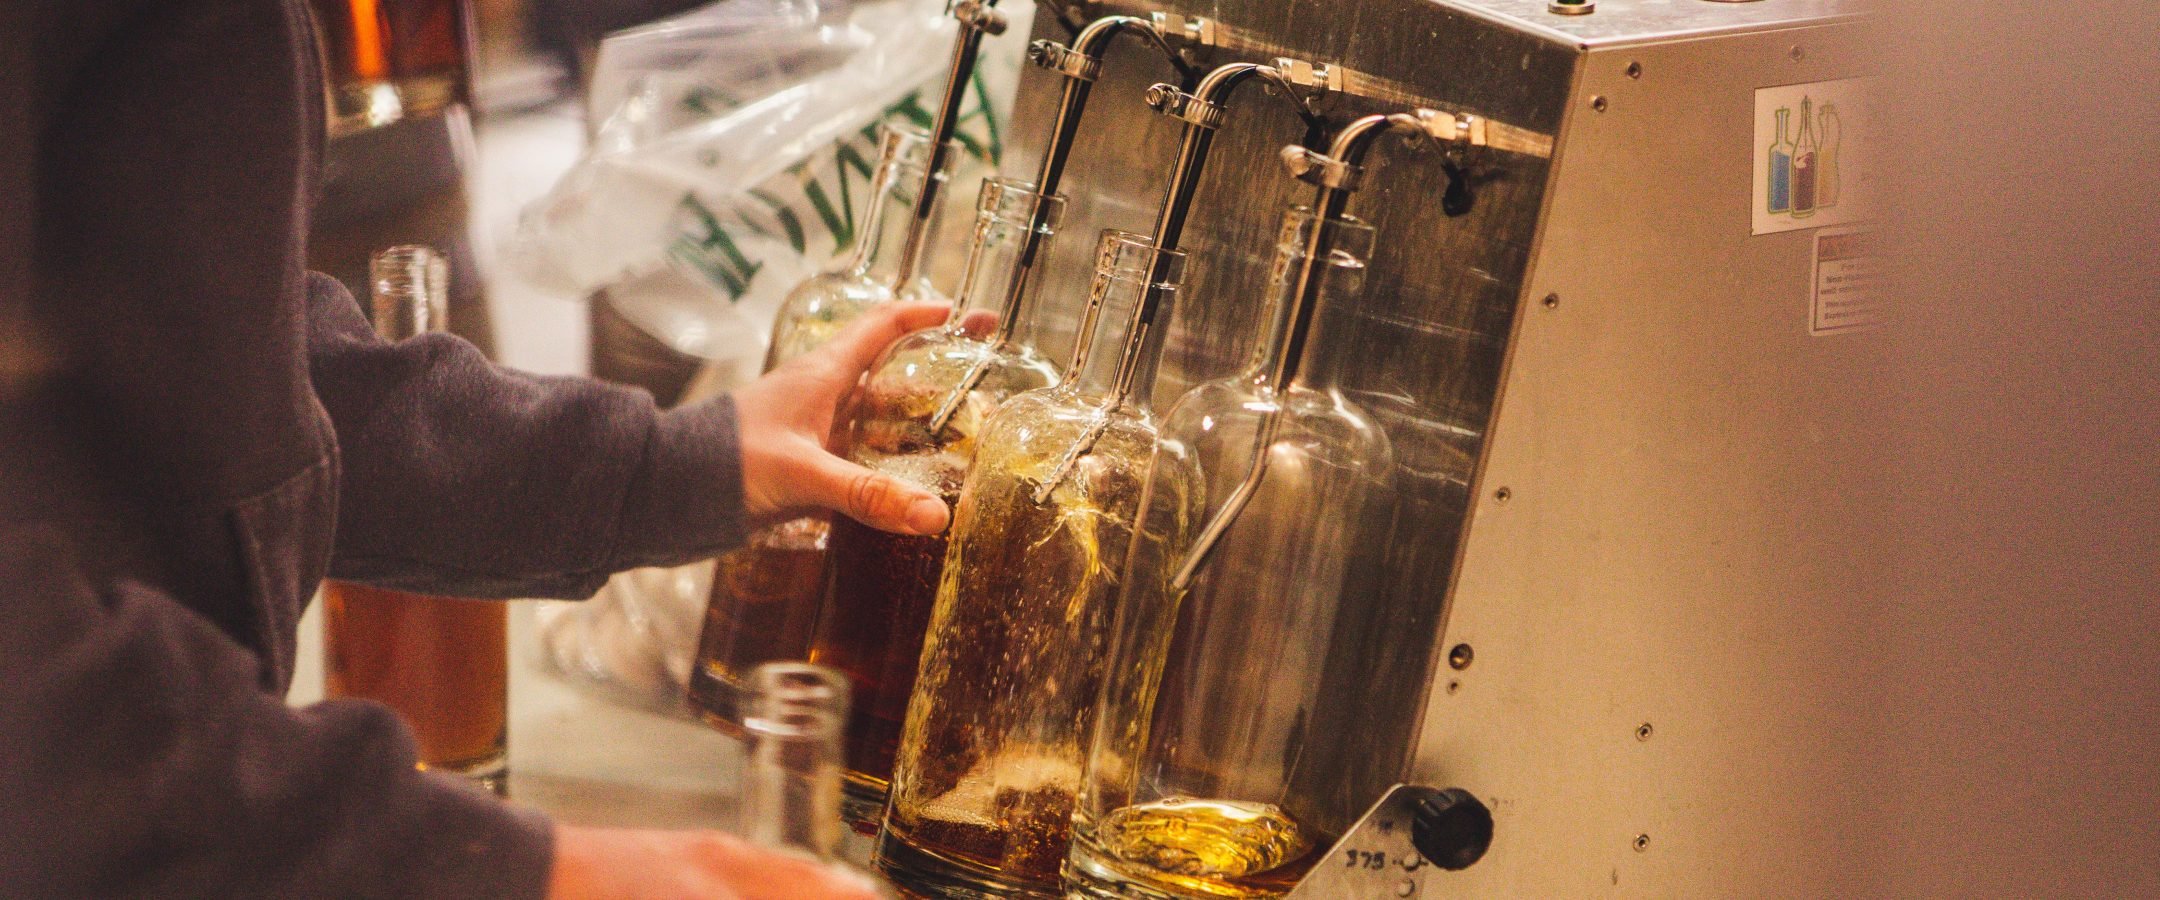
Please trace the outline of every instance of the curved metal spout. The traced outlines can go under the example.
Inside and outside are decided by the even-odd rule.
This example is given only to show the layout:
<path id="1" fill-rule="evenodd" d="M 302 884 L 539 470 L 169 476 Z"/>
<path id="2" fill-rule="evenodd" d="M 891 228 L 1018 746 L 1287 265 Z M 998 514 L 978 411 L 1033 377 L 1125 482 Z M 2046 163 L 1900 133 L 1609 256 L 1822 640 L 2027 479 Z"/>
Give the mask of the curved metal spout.
<path id="1" fill-rule="evenodd" d="M 1152 237 L 1160 251 L 1176 251 L 1216 130 L 1220 127 L 1229 97 L 1242 85 L 1257 79 L 1276 85 L 1281 95 L 1295 104 L 1296 114 L 1312 129 L 1320 123 L 1313 96 L 1328 89 L 1327 68 L 1279 58 L 1274 65 L 1241 62 L 1223 65 L 1207 73 L 1190 94 L 1160 83 L 1149 90 L 1149 105 L 1186 123 L 1179 151 Z M 1119 401 L 1127 399 L 1134 385 L 1139 355 L 1148 332 L 1153 326 L 1169 264 L 1167 257 L 1160 257 L 1134 314 L 1134 326 L 1119 367 L 1112 397 Z M 1294 81 L 1284 73 L 1291 70 L 1317 74 L 1313 77 Z"/>
<path id="2" fill-rule="evenodd" d="M 1034 182 L 1038 191 L 1045 195 L 1056 194 L 1084 111 L 1110 42 L 1119 34 L 1132 33 L 1156 49 L 1184 76 L 1189 77 L 1191 70 L 1150 18 L 1114 15 L 1096 19 L 1083 28 L 1068 47 L 1043 40 L 1029 46 L 1030 61 L 1057 72 L 1065 78 L 1062 94 L 1052 125 L 1052 131 Z M 1016 326 L 1018 310 L 1045 237 L 1040 211 L 1024 232 L 1016 266 L 1008 285 L 1000 318 L 998 341 L 1010 340 Z"/>
<path id="3" fill-rule="evenodd" d="M 1414 132 L 1436 140 L 1466 138 L 1474 122 L 1461 117 L 1445 117 L 1434 111 L 1421 109 L 1411 113 L 1375 114 L 1352 121 L 1338 133 L 1324 156 L 1294 145 L 1284 148 L 1284 159 L 1294 175 L 1320 183 L 1313 206 L 1316 216 L 1291 293 L 1290 329 L 1268 378 L 1274 395 L 1257 428 L 1252 465 L 1216 515 L 1205 524 L 1170 580 L 1174 591 L 1187 591 L 1216 546 L 1255 495 L 1268 470 L 1268 455 L 1279 436 L 1283 407 L 1318 314 L 1322 260 L 1332 253 L 1332 223 L 1340 218 L 1360 180 L 1363 161 L 1378 138 L 1393 131 Z"/>
<path id="4" fill-rule="evenodd" d="M 1053 120 L 1052 131 L 1034 181 L 1037 191 L 1045 196 L 1056 195 L 1077 130 L 1109 44 L 1118 35 L 1132 32 L 1160 51 L 1183 76 L 1189 77 L 1192 71 L 1151 18 L 1112 15 L 1096 19 L 1080 30 L 1069 47 L 1042 39 L 1029 45 L 1029 59 L 1035 64 L 1059 73 L 1065 80 L 1062 95 Z M 1021 235 L 1021 242 L 1000 306 L 996 335 L 990 342 L 999 346 L 1010 342 L 1016 332 L 1020 310 L 1048 232 L 1047 209 L 1039 204 Z M 974 362 L 940 403 L 927 426 L 932 435 L 941 434 L 961 407 L 962 401 L 988 374 L 988 358 Z"/>
<path id="5" fill-rule="evenodd" d="M 896 290 L 916 279 L 927 249 L 928 222 L 935 213 L 945 178 L 944 169 L 966 89 L 971 79 L 983 36 L 1003 33 L 1007 26 L 1006 18 L 993 8 L 998 0 L 954 0 L 947 9 L 960 25 L 947 83 L 931 131 L 931 141 L 925 176 L 917 197 L 894 284 Z"/>
<path id="6" fill-rule="evenodd" d="M 1155 84 L 1148 92 L 1149 105 L 1161 113 L 1183 120 L 1186 125 L 1165 197 L 1151 240 L 1158 251 L 1131 319 L 1105 411 L 1127 402 L 1136 384 L 1141 359 L 1150 340 L 1160 302 L 1171 279 L 1176 249 L 1216 130 L 1221 126 L 1229 96 L 1240 86 L 1257 78 L 1280 86 L 1282 95 L 1296 103 L 1298 116 L 1312 129 L 1320 122 L 1311 100 L 1332 85 L 1329 68 L 1280 58 L 1272 65 L 1241 62 L 1223 65 L 1207 73 L 1190 94 L 1166 84 Z M 1098 416 L 1033 493 L 1036 503 L 1044 503 L 1082 457 L 1086 456 L 1109 423 L 1109 415 Z M 1076 347 L 1076 357 L 1092 349 L 1083 343 Z M 1304 78 L 1291 78 L 1285 71 L 1304 73 Z"/>

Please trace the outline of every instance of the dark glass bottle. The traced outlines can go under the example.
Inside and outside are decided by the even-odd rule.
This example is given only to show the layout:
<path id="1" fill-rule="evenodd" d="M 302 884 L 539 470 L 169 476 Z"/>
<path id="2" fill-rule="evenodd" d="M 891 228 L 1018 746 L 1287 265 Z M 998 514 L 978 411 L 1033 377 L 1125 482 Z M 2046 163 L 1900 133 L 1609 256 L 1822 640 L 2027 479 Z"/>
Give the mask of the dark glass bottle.
<path id="1" fill-rule="evenodd" d="M 761 662 L 804 659 L 808 654 L 810 633 L 823 591 L 830 524 L 827 516 L 802 517 L 754 532 L 742 547 L 720 557 L 689 687 L 689 701 L 704 721 L 724 731 L 740 734 L 741 711 L 737 698 L 746 674 Z M 931 143 L 927 133 L 909 127 L 887 126 L 881 138 L 879 161 L 873 175 L 871 204 L 852 251 L 834 268 L 805 280 L 786 297 L 778 314 L 765 366 L 768 370 L 821 344 L 865 311 L 900 296 L 930 296 L 934 292 L 918 277 L 895 291 L 901 271 L 921 269 L 903 265 L 915 203 L 928 171 Z M 935 240 L 913 242 L 918 248 L 932 246 Z M 935 229 L 934 215 L 922 227 Z"/>
<path id="2" fill-rule="evenodd" d="M 937 492 L 948 503 L 955 503 L 985 420 L 1008 396 L 1053 384 L 1057 372 L 1034 348 L 1014 339 L 1019 291 L 1012 288 L 1030 230 L 1039 230 L 1036 243 L 1056 227 L 1062 200 L 1041 195 L 1025 182 L 995 177 L 983 182 L 974 237 L 952 314 L 945 324 L 901 339 L 876 362 L 859 393 L 854 418 L 844 426 L 842 453 L 853 461 Z M 945 559 L 946 535 L 895 535 L 836 517 L 831 537 L 832 570 L 828 592 L 810 648 L 810 660 L 848 672 L 856 694 L 847 745 L 848 817 L 860 827 L 873 828 L 883 810 L 902 719 L 915 679 L 922 642 Z"/>

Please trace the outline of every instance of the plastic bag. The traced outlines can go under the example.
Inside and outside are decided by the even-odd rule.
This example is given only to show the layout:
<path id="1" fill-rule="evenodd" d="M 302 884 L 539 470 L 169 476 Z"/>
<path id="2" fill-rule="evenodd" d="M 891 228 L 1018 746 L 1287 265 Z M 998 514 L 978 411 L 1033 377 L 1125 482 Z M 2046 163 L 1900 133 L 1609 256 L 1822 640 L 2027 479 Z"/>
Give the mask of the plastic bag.
<path id="1" fill-rule="evenodd" d="M 928 126 L 945 77 L 954 30 L 942 0 L 729 0 L 609 37 L 601 46 L 589 103 L 596 134 L 581 161 L 525 215 L 505 255 L 510 269 L 539 288 L 580 297 L 604 287 L 614 311 L 675 350 L 707 361 L 682 402 L 697 402 L 756 376 L 779 300 L 798 282 L 832 262 L 863 211 L 851 200 L 866 193 L 877 125 L 893 117 Z M 684 567 L 625 571 L 584 603 L 543 604 L 538 615 L 544 665 L 619 702 L 675 713 L 681 710 L 714 569 L 708 561 Z M 976 181 L 1000 156 L 1003 119 L 1022 58 L 1031 4 L 1007 0 L 1000 7 L 1016 25 L 985 45 L 956 137 L 965 152 L 944 201 L 948 213 L 972 206 Z M 932 280 L 949 285 L 961 242 L 952 239 L 928 260 Z"/>
<path id="2" fill-rule="evenodd" d="M 844 246 L 858 211 L 849 207 L 869 179 L 877 123 L 893 117 L 928 124 L 942 82 L 954 28 L 941 0 L 812 3 L 807 0 L 729 0 L 604 40 L 593 86 L 593 120 L 601 123 L 586 154 L 547 196 L 527 210 L 506 254 L 509 266 L 525 280 L 552 293 L 579 297 L 606 286 L 622 315 L 680 352 L 708 359 L 761 355 L 772 317 L 790 287 L 827 265 Z M 946 200 L 971 203 L 974 179 L 1001 152 L 995 98 L 1009 98 L 1021 54 L 1014 30 L 986 47 L 957 137 L 966 153 Z M 1022 23 L 1032 9 L 1023 3 L 1006 12 Z M 661 290 L 619 290 L 624 285 L 658 284 Z"/>

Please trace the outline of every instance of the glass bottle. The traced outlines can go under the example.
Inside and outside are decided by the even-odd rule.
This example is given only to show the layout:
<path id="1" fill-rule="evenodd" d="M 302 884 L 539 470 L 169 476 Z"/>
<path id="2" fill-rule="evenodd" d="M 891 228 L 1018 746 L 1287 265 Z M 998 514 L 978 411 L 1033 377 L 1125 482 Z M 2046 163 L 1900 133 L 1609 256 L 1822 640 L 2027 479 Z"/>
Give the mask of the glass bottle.
<path id="1" fill-rule="evenodd" d="M 823 590 L 829 518 L 818 514 L 763 528 L 747 537 L 744 546 L 719 557 L 688 694 L 689 703 L 705 722 L 740 736 L 738 697 L 746 673 L 761 662 L 806 658 L 812 622 Z M 879 161 L 873 172 L 870 200 L 851 253 L 835 267 L 805 280 L 786 297 L 776 318 L 766 371 L 823 343 L 866 310 L 900 296 L 929 297 L 935 292 L 918 276 L 896 291 L 893 286 L 903 271 L 921 271 L 904 260 L 918 195 L 930 179 L 931 139 L 926 131 L 887 123 L 881 133 Z M 919 226 L 935 232 L 937 216 L 931 214 Z M 936 243 L 927 239 L 913 243 L 917 252 Z M 941 154 L 947 167 L 958 154 Z"/>
<path id="2" fill-rule="evenodd" d="M 1841 162 L 1840 156 L 1841 134 L 1841 120 L 1834 104 L 1825 103 L 1822 107 L 1819 116 L 1822 128 L 1821 148 L 1818 153 L 1818 180 L 1816 188 L 1816 208 L 1834 208 L 1839 201 Z"/>
<path id="3" fill-rule="evenodd" d="M 956 503 L 984 421 L 1008 397 L 1055 383 L 1057 371 L 1032 347 L 1013 340 L 1021 291 L 1011 287 L 1032 227 L 1038 245 L 1057 225 L 1063 198 L 1042 196 L 1027 182 L 993 177 L 982 184 L 976 229 L 953 312 L 945 325 L 907 335 L 884 353 L 858 392 L 855 415 L 842 432 L 842 454 L 855 462 L 936 491 L 948 504 Z M 830 544 L 831 575 L 810 648 L 810 661 L 848 672 L 855 696 L 846 749 L 847 818 L 871 829 L 882 814 L 903 715 L 914 684 L 923 639 L 945 559 L 946 535 L 893 535 L 838 516 L 833 522 Z"/>
<path id="4" fill-rule="evenodd" d="M 1101 666 L 1110 605 L 1155 440 L 1155 421 L 1132 386 L 1149 383 L 1162 331 L 1145 327 L 1151 278 L 1161 303 L 1167 302 L 1182 272 L 1183 255 L 1159 250 L 1147 236 L 1106 231 L 1079 337 L 1061 385 L 1013 396 L 985 422 L 958 503 L 914 694 L 906 713 L 877 864 L 902 887 L 944 896 L 1049 896 L 1057 894 Z"/>
<path id="5" fill-rule="evenodd" d="M 411 726 L 418 746 L 420 767 L 457 773 L 500 795 L 506 790 L 507 679 L 507 606 L 501 602 L 420 595 L 347 582 L 329 581 L 325 582 L 325 696 L 374 699 L 392 708 Z M 378 333 L 392 341 L 443 329 L 447 314 L 447 264 L 441 255 L 426 247 L 400 246 L 384 250 L 373 259 L 372 319 Z"/>
<path id="6" fill-rule="evenodd" d="M 1301 206 L 1285 216 L 1272 275 L 1266 333 L 1242 374 L 1192 388 L 1166 414 L 1141 520 L 1127 559 L 1083 795 L 1075 819 L 1067 886 L 1081 897 L 1271 897 L 1287 892 L 1362 812 L 1366 797 L 1341 797 L 1315 786 L 1323 780 L 1300 770 L 1302 747 L 1338 737 L 1314 732 L 1322 704 L 1349 700 L 1321 695 L 1320 684 L 1343 597 L 1344 569 L 1371 506 L 1386 498 L 1394 464 L 1385 435 L 1336 388 L 1334 354 L 1344 351 L 1314 334 L 1322 310 L 1357 297 L 1371 244 L 1371 227 L 1343 216 L 1327 221 Z M 1213 525 L 1241 489 L 1246 492 L 1198 563 L 1191 561 L 1194 516 Z M 1325 229 L 1323 262 L 1306 273 L 1315 229 Z M 1303 277 L 1319 278 L 1316 300 L 1299 302 Z"/>
<path id="7" fill-rule="evenodd" d="M 1776 138 L 1768 150 L 1768 190 L 1767 211 L 1773 213 L 1787 213 L 1792 209 L 1791 185 L 1794 145 L 1788 139 L 1790 109 L 1781 107 L 1775 111 L 1776 127 Z"/>
<path id="8" fill-rule="evenodd" d="M 757 666 L 746 679 L 744 728 L 747 739 L 739 833 L 762 846 L 792 850 L 820 860 L 834 860 L 842 832 L 840 817 L 840 744 L 849 703 L 849 689 L 845 675 L 831 669 L 800 662 L 775 662 Z"/>
<path id="9" fill-rule="evenodd" d="M 1812 216 L 1816 208 L 1819 169 L 1818 164 L 1818 144 L 1813 124 L 1812 100 L 1804 97 L 1801 104 L 1799 133 L 1795 143 L 1792 160 L 1791 205 L 1794 218 L 1804 218 Z"/>

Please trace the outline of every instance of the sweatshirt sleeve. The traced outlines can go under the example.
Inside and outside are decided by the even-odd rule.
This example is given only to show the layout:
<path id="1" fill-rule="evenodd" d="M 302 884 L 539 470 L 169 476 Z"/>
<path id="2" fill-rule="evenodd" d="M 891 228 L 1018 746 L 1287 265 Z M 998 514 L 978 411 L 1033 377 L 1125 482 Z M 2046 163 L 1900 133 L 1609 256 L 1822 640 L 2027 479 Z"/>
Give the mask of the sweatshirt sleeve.
<path id="1" fill-rule="evenodd" d="M 583 598 L 599 588 L 609 574 L 630 567 L 684 563 L 727 550 L 744 536 L 741 471 L 732 401 L 727 397 L 663 412 L 645 392 L 578 377 L 541 377 L 497 368 L 461 339 L 432 333 L 392 344 L 375 335 L 353 298 L 334 279 L 312 274 L 309 285 L 309 356 L 314 386 L 334 425 L 344 466 L 331 576 L 403 589 L 458 596 Z"/>
<path id="2" fill-rule="evenodd" d="M 360 701 L 334 701 L 294 710 L 258 685 L 258 661 L 204 618 L 138 582 L 96 583 L 86 577 L 74 547 L 50 527 L 0 525 L 0 716 L 0 895 L 30 897 L 216 896 L 261 897 L 537 898 L 544 896 L 553 847 L 546 817 L 416 768 L 411 736 L 386 708 Z"/>

